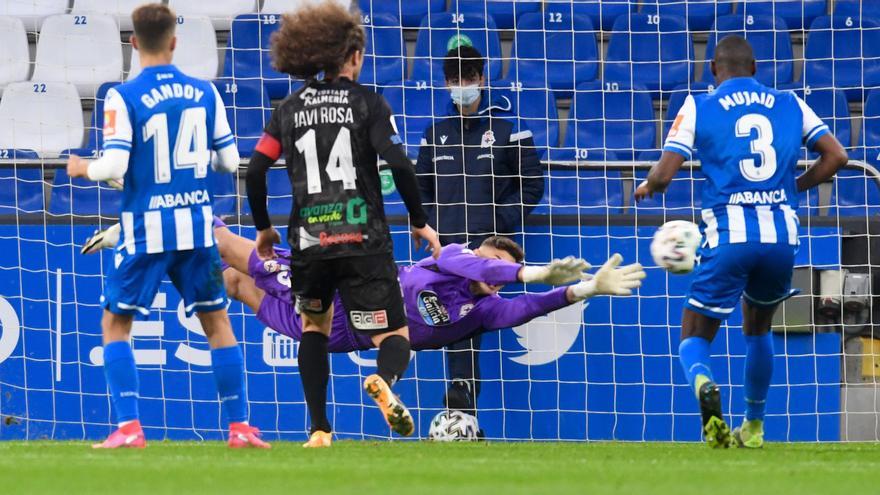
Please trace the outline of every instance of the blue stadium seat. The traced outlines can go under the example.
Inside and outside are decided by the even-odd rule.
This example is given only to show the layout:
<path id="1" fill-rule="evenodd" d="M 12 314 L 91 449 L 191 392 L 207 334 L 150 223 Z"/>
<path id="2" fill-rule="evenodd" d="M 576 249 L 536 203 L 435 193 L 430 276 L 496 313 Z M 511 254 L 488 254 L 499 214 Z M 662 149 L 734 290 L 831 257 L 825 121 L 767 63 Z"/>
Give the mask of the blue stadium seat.
<path id="1" fill-rule="evenodd" d="M 644 0 L 641 14 L 666 16 L 670 15 L 686 18 L 690 31 L 708 31 L 718 17 L 728 15 L 732 12 L 733 0 Z"/>
<path id="2" fill-rule="evenodd" d="M 619 17 L 614 25 L 608 48 L 604 72 L 604 81 L 615 81 L 622 83 L 643 85 L 652 91 L 667 91 L 693 79 L 694 48 L 685 20 L 675 16 L 651 16 L 643 14 Z M 660 93 L 654 93 L 654 98 L 660 97 Z"/>
<path id="3" fill-rule="evenodd" d="M 561 4 L 548 4 L 546 12 L 525 14 L 519 21 L 512 50 L 513 61 L 508 78 L 556 90 L 559 97 L 568 98 L 577 84 L 595 80 L 598 74 L 598 46 L 593 26 L 589 18 L 582 15 L 571 15 L 568 7 L 557 9 Z"/>
<path id="4" fill-rule="evenodd" d="M 224 61 L 224 77 L 231 77 L 237 80 L 243 79 L 262 80 L 268 91 L 270 98 L 282 98 L 291 92 L 293 80 L 287 75 L 276 71 L 272 68 L 269 50 L 271 34 L 279 28 L 281 19 L 280 15 L 270 14 L 247 14 L 238 16 L 233 20 Z"/>
<path id="5" fill-rule="evenodd" d="M 519 116 L 521 126 L 528 128 L 532 133 L 539 157 L 545 158 L 549 147 L 557 147 L 559 143 L 559 122 L 556 101 L 553 95 L 542 86 L 531 86 L 526 83 L 507 80 L 494 81 L 490 89 L 493 99 L 500 94 L 507 97 L 512 103 L 511 111 Z"/>
<path id="6" fill-rule="evenodd" d="M 866 161 L 875 166 L 880 165 L 880 91 L 875 90 L 870 92 L 863 108 L 862 126 L 856 149 L 850 153 L 850 159 L 857 159 Z"/>
<path id="7" fill-rule="evenodd" d="M 656 148 L 656 124 L 650 95 L 643 86 L 635 86 L 631 89 L 621 83 L 614 87 L 609 83 L 592 82 L 579 85 L 576 89 L 562 152 L 557 153 L 551 149 L 551 158 L 561 160 L 631 160 L 642 151 Z"/>
<path id="8" fill-rule="evenodd" d="M 857 17 L 864 17 L 880 19 L 880 2 L 869 0 L 836 0 L 834 8 L 834 15 L 841 15 Z"/>
<path id="9" fill-rule="evenodd" d="M 371 15 L 363 13 L 361 17 L 365 31 L 366 43 L 363 66 L 358 80 L 363 84 L 376 84 L 382 86 L 392 83 L 398 83 L 406 79 L 405 54 L 405 49 L 402 30 L 398 18 L 390 14 L 375 14 Z"/>
<path id="10" fill-rule="evenodd" d="M 573 15 L 586 15 L 590 18 L 593 25 L 598 29 L 609 31 L 619 16 L 626 16 L 635 12 L 638 6 L 637 2 L 629 0 L 549 0 L 545 2 L 545 10 L 552 11 L 568 10 Z"/>
<path id="11" fill-rule="evenodd" d="M 695 169 L 692 173 L 683 168 L 676 176 L 664 194 L 657 194 L 652 197 L 635 204 L 639 214 L 676 215 L 693 215 L 695 210 L 700 210 L 702 203 L 702 192 L 706 177 L 699 171 Z M 647 178 L 648 170 L 638 170 L 634 175 L 634 182 L 636 186 Z"/>
<path id="12" fill-rule="evenodd" d="M 480 52 L 487 60 L 486 81 L 500 80 L 502 67 L 501 48 L 498 31 L 492 18 L 480 14 L 442 13 L 427 16 L 422 23 L 417 37 L 412 79 L 417 80 L 433 81 L 441 86 L 444 81 L 443 62 L 449 50 L 461 44 L 470 44 Z"/>
<path id="13" fill-rule="evenodd" d="M 806 41 L 804 73 L 801 80 L 813 88 L 828 88 L 845 89 L 849 100 L 863 100 L 865 91 L 880 84 L 880 21 L 873 19 L 862 19 L 846 16 L 823 16 L 816 19 L 812 25 Z"/>
<path id="14" fill-rule="evenodd" d="M 623 182 L 620 172 L 604 170 L 600 167 L 572 167 L 568 168 L 552 167 L 546 179 L 545 192 L 540 202 L 532 212 L 537 215 L 589 214 L 612 214 L 619 213 L 623 205 Z"/>
<path id="15" fill-rule="evenodd" d="M 359 0 L 360 9 L 363 14 L 375 15 L 378 14 L 390 14 L 401 20 L 402 26 L 408 28 L 418 27 L 422 22 L 426 15 L 431 14 L 440 13 L 444 11 L 446 6 L 446 0 Z"/>
<path id="16" fill-rule="evenodd" d="M 762 83 L 771 87 L 778 87 L 782 84 L 790 83 L 793 78 L 793 52 L 791 38 L 786 25 L 781 18 L 753 16 L 732 15 L 718 18 L 708 38 L 706 50 L 706 60 L 703 71 L 702 80 L 709 83 L 714 83 L 714 77 L 711 73 L 710 62 L 714 56 L 714 50 L 717 42 L 729 35 L 735 34 L 744 37 L 752 44 L 757 64 L 757 71 L 756 78 Z"/>
<path id="17" fill-rule="evenodd" d="M 38 213 L 44 211 L 43 179 L 43 171 L 39 168 L 26 168 L 19 166 L 0 166 L 0 214 L 7 214 Z M 37 153 L 31 151 L 17 150 L 5 150 L 0 150 L 0 160 L 25 159 L 38 159 Z"/>
<path id="18" fill-rule="evenodd" d="M 437 118 L 447 116 L 451 102 L 449 92 L 442 88 L 432 89 L 429 84 L 424 81 L 407 81 L 401 86 L 393 86 L 385 88 L 383 94 L 392 109 L 398 129 L 406 145 L 408 156 L 417 157 L 419 145 L 425 130 Z"/>
<path id="19" fill-rule="evenodd" d="M 880 186 L 870 177 L 860 170 L 842 169 L 835 176 L 830 202 L 831 208 L 828 212 L 829 216 L 839 215 L 844 216 L 869 216 L 880 214 Z"/>
<path id="20" fill-rule="evenodd" d="M 738 13 L 743 15 L 762 16 L 777 16 L 782 18 L 790 29 L 797 30 L 808 28 L 816 17 L 825 15 L 827 11 L 827 0 L 746 0 L 739 5 Z"/>
<path id="21" fill-rule="evenodd" d="M 520 18 L 527 13 L 537 12 L 541 10 L 541 2 L 530 0 L 452 0 L 449 8 L 449 12 L 487 14 L 493 18 L 496 24 L 499 29 L 513 29 L 517 24 Z"/>
<path id="22" fill-rule="evenodd" d="M 268 210 L 271 215 L 282 215 L 286 216 L 290 214 L 292 202 L 292 192 L 290 180 L 287 174 L 287 170 L 282 168 L 273 168 L 268 171 L 267 176 Z M 248 201 L 245 197 L 242 197 L 242 214 L 246 215 L 251 213 Z"/>
<path id="23" fill-rule="evenodd" d="M 261 82 L 257 80 L 236 80 L 228 78 L 214 80 L 214 82 L 226 108 L 226 115 L 236 139 L 236 143 L 239 153 L 243 157 L 251 156 L 266 124 L 269 120 L 271 113 L 271 105 L 268 94 Z"/>
<path id="24" fill-rule="evenodd" d="M 849 148 L 852 142 L 852 129 L 849 108 L 845 93 L 841 90 L 804 88 L 797 83 L 781 88 L 792 90 L 810 106 L 815 112 L 829 127 L 844 147 Z M 810 153 L 809 158 L 816 158 L 818 154 Z"/>
<path id="25" fill-rule="evenodd" d="M 49 212 L 53 214 L 101 215 L 108 217 L 118 217 L 120 210 L 122 193 L 112 189 L 102 183 L 98 183 L 82 178 L 71 179 L 63 168 L 55 169 L 55 176 L 50 195 Z"/>

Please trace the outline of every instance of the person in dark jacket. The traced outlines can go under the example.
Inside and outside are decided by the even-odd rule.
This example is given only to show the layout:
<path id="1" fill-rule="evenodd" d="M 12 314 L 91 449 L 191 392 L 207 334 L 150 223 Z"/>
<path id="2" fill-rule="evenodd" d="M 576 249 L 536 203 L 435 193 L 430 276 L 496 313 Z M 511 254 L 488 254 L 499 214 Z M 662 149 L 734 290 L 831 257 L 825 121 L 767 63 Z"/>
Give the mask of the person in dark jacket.
<path id="1" fill-rule="evenodd" d="M 524 220 L 537 204 L 544 194 L 544 177 L 531 133 L 527 128 L 520 126 L 511 100 L 503 95 L 493 96 L 485 85 L 483 54 L 471 46 L 461 45 L 450 50 L 444 62 L 444 75 L 452 100 L 447 116 L 438 120 L 427 129 L 422 139 L 416 168 L 424 205 L 431 225 L 438 231 L 442 244 L 458 243 L 476 247 L 486 238 L 493 235 L 517 235 L 524 231 Z M 480 349 L 480 336 L 448 346 L 448 358 L 452 383 L 444 400 L 448 408 L 475 414 L 476 397 L 479 393 L 479 364 L 475 349 Z"/>

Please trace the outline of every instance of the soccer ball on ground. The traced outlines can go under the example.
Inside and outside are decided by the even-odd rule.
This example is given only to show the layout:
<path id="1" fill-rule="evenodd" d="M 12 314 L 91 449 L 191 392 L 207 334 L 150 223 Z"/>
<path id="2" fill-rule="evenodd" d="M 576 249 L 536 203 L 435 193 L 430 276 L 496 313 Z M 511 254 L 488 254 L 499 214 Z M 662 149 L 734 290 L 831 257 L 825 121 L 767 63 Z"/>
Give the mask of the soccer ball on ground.
<path id="1" fill-rule="evenodd" d="M 698 226 L 691 222 L 680 220 L 675 220 L 663 224 L 654 235 L 650 248 L 651 254 L 657 265 L 674 274 L 686 274 L 693 270 L 696 259 L 696 251 L 700 244 L 701 236 Z"/>
<path id="2" fill-rule="evenodd" d="M 447 410 L 439 413 L 432 419 L 429 431 L 428 438 L 433 441 L 441 441 L 445 442 L 454 441 L 474 441 L 478 439 L 479 426 L 476 418 L 469 414 L 459 411 L 452 410 L 452 411 Z"/>

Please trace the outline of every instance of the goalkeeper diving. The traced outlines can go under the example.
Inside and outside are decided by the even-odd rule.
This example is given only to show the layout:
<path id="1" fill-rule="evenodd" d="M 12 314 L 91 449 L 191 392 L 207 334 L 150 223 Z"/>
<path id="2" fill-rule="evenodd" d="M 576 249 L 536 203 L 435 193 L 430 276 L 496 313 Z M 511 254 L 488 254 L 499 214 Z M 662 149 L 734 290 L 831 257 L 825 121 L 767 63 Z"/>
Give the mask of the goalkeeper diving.
<path id="1" fill-rule="evenodd" d="M 430 257 L 409 266 L 400 266 L 398 272 L 404 299 L 413 350 L 436 349 L 480 333 L 518 326 L 559 309 L 601 295 L 627 296 L 639 287 L 646 275 L 641 265 L 636 263 L 620 267 L 623 258 L 618 254 L 612 255 L 594 275 L 586 274 L 591 267 L 584 259 L 569 257 L 541 266 L 523 266 L 523 249 L 514 241 L 504 236 L 488 237 L 476 250 L 460 244 L 451 244 L 444 247 L 437 259 Z M 299 341 L 302 336 L 301 317 L 297 312 L 292 294 L 287 252 L 276 247 L 276 259 L 260 260 L 254 242 L 231 232 L 219 218 L 214 219 L 214 232 L 224 267 L 224 282 L 228 295 L 249 307 L 263 324 L 280 333 Z M 344 310 L 335 311 L 327 349 L 335 354 L 376 348 L 370 335 L 350 329 Z M 117 244 L 119 228 L 115 225 L 87 240 L 81 252 L 87 255 Z M 506 284 L 518 282 L 563 286 L 539 293 L 529 293 L 510 298 L 497 295 Z M 334 305 L 343 306 L 337 295 Z"/>

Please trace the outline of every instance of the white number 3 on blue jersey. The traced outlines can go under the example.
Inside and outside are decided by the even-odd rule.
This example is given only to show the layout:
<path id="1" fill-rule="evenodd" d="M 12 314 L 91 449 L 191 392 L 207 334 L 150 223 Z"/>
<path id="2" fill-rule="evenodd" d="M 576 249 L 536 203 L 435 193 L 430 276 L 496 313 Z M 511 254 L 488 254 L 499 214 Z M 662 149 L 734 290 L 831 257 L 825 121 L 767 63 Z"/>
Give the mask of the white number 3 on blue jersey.
<path id="1" fill-rule="evenodd" d="M 744 178 L 753 182 L 763 181 L 772 177 L 777 169 L 777 162 L 776 151 L 772 144 L 773 140 L 773 131 L 771 123 L 768 118 L 760 114 L 746 114 L 736 121 L 736 137 L 750 137 L 753 129 L 757 130 L 757 137 L 750 144 L 752 153 L 761 155 L 761 165 L 757 166 L 754 158 L 746 158 L 739 161 L 740 170 Z"/>

